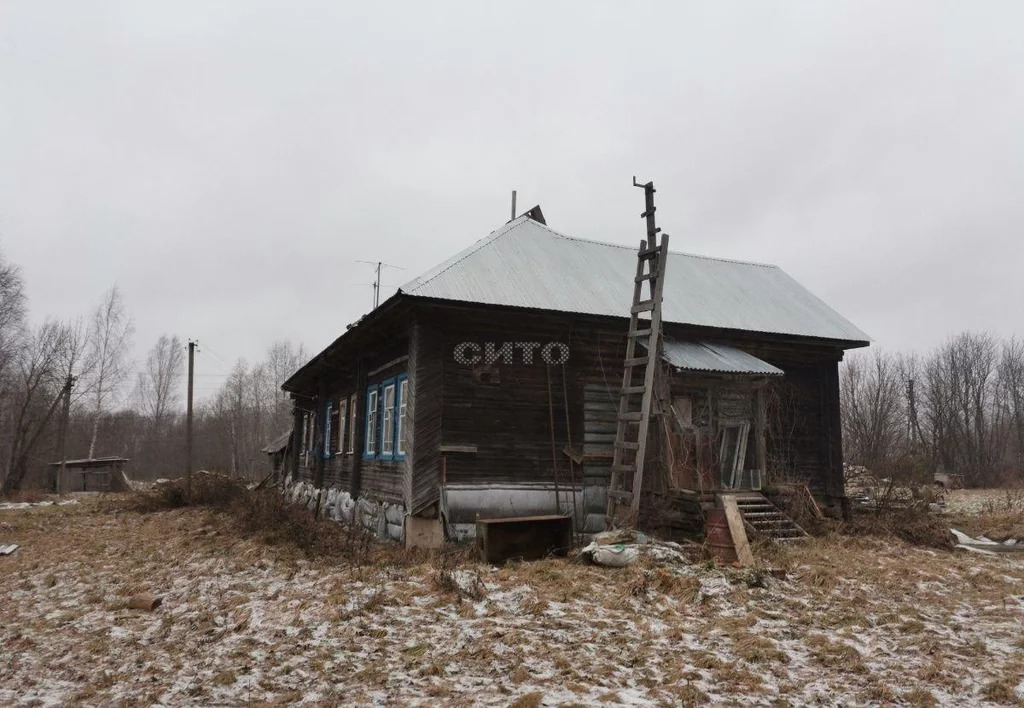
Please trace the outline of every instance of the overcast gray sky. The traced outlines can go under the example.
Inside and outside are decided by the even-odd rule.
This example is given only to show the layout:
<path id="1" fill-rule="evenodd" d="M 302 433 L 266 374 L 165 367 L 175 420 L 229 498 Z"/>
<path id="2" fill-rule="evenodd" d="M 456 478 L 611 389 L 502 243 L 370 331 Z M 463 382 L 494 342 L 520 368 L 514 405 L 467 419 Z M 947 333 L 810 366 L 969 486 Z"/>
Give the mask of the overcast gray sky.
<path id="1" fill-rule="evenodd" d="M 849 2 L 757 3 L 483 3 L 345 3 L 51 2 L 0 0 L 0 250 L 25 272 L 34 318 L 82 314 L 116 281 L 135 319 L 139 359 L 162 332 L 197 338 L 216 354 L 201 365 L 222 372 L 236 356 L 259 359 L 272 340 L 287 337 L 317 351 L 372 305 L 371 267 L 354 261 L 382 259 L 407 269 L 385 271 L 386 293 L 483 236 L 508 218 L 510 189 L 518 189 L 522 208 L 540 202 L 551 226 L 570 235 L 633 245 L 642 235 L 642 193 L 629 185 L 632 174 L 657 182 L 661 222 L 677 250 L 776 263 L 890 349 L 928 348 L 962 328 L 1024 335 L 1024 32 L 1024 3 Z"/>

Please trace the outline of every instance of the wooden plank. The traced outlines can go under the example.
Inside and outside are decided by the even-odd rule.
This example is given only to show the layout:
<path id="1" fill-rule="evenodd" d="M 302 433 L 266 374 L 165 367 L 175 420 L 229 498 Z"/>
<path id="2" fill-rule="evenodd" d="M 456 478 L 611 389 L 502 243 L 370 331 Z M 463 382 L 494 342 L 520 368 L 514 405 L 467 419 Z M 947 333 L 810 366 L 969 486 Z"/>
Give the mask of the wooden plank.
<path id="1" fill-rule="evenodd" d="M 654 310 L 655 304 L 653 300 L 644 300 L 639 302 L 631 308 L 630 312 L 633 314 L 637 314 L 642 312 L 646 312 Z"/>
<path id="2" fill-rule="evenodd" d="M 467 445 L 453 444 L 444 444 L 439 447 L 440 453 L 478 453 L 478 446 L 471 444 Z"/>
<path id="3" fill-rule="evenodd" d="M 765 388 L 762 386 L 756 390 L 755 415 L 755 421 L 754 425 L 755 437 L 755 466 L 761 471 L 762 485 L 767 478 L 766 417 Z"/>
<path id="4" fill-rule="evenodd" d="M 825 519 L 824 514 L 814 497 L 808 485 L 804 483 L 803 488 L 810 502 L 811 507 L 816 518 L 821 519 Z"/>
<path id="5" fill-rule="evenodd" d="M 735 496 L 727 494 L 719 496 L 724 510 L 739 562 L 741 566 L 750 566 L 754 564 L 754 560 L 746 533 L 743 520 L 739 510 Z"/>

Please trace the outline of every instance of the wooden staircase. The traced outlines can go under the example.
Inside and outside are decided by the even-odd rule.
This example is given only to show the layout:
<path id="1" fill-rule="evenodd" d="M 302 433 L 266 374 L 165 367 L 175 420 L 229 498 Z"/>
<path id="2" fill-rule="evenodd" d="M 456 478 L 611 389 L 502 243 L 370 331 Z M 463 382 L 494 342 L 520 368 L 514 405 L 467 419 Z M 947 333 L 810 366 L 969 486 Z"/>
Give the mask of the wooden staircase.
<path id="1" fill-rule="evenodd" d="M 641 216 L 647 223 L 647 238 L 640 243 L 624 365 L 623 383 L 621 388 L 607 505 L 608 524 L 614 527 L 635 526 L 638 516 L 655 376 L 658 368 L 662 322 L 661 310 L 664 276 L 668 253 L 668 234 L 658 235 L 661 230 L 655 225 L 654 183 L 638 184 L 634 177 L 634 185 L 645 189 L 645 210 Z"/>
<path id="2" fill-rule="evenodd" d="M 782 542 L 788 542 L 808 538 L 806 531 L 781 511 L 768 499 L 762 494 L 754 492 L 744 492 L 733 495 L 745 523 L 757 536 L 769 538 Z"/>

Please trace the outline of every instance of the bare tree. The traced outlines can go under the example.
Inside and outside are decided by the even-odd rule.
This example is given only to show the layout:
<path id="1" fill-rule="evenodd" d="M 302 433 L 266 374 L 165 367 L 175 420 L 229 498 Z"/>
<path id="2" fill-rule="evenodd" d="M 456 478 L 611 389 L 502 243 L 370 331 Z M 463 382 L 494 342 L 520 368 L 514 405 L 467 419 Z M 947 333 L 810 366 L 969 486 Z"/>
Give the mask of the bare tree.
<path id="1" fill-rule="evenodd" d="M 103 300 L 93 313 L 88 335 L 90 364 L 87 385 L 93 404 L 93 424 L 88 456 L 94 457 L 101 416 L 114 400 L 120 386 L 128 375 L 130 365 L 128 359 L 134 327 L 131 318 L 127 315 L 118 289 L 116 285 L 104 295 Z"/>
<path id="2" fill-rule="evenodd" d="M 241 474 L 245 465 L 242 458 L 246 451 L 247 445 L 243 438 L 247 397 L 250 379 L 248 366 L 244 359 L 239 359 L 235 364 L 217 396 L 218 407 L 228 419 L 229 427 L 230 467 L 230 473 L 234 476 Z"/>
<path id="3" fill-rule="evenodd" d="M 1012 338 L 1003 343 L 997 373 L 1002 403 L 1005 407 L 1005 415 L 1009 428 L 1012 451 L 1008 451 L 1008 464 L 1020 471 L 1024 471 L 1024 341 Z"/>
<path id="4" fill-rule="evenodd" d="M 179 337 L 162 335 L 148 354 L 144 371 L 139 373 L 137 385 L 142 412 L 149 416 L 154 426 L 158 428 L 163 425 L 167 416 L 176 406 L 180 399 L 181 389 L 180 383 L 184 372 L 184 346 Z"/>
<path id="5" fill-rule="evenodd" d="M 1005 447 L 1006 427 L 1004 423 L 1005 409 L 998 405 L 999 391 L 996 371 L 999 358 L 999 343 L 990 335 L 965 332 L 949 340 L 928 358 L 924 367 L 925 384 L 924 397 L 927 426 L 936 459 L 948 469 L 961 472 L 969 483 L 981 485 L 1000 482 Z"/>
<path id="6" fill-rule="evenodd" d="M 271 438 L 292 425 L 290 397 L 281 389 L 282 384 L 304 364 L 308 357 L 302 345 L 295 347 L 289 340 L 277 340 L 269 347 L 265 364 L 265 381 L 269 389 L 269 396 L 273 404 L 268 425 Z"/>
<path id="7" fill-rule="evenodd" d="M 16 351 L 24 327 L 25 305 L 24 286 L 19 270 L 13 265 L 5 261 L 0 254 L 0 380 L 4 376 Z"/>
<path id="8" fill-rule="evenodd" d="M 908 413 L 905 372 L 907 368 L 899 356 L 879 350 L 870 353 L 854 354 L 844 362 L 841 374 L 841 399 L 844 446 L 849 461 L 876 470 L 884 469 L 901 453 L 906 450 L 908 423 Z"/>
<path id="9" fill-rule="evenodd" d="M 54 412 L 64 380 L 63 364 L 66 359 L 67 328 L 59 323 L 51 321 L 43 324 L 39 329 L 27 336 L 17 355 L 12 380 L 12 435 L 2 490 L 5 494 L 19 489 L 28 470 L 30 460 Z"/>

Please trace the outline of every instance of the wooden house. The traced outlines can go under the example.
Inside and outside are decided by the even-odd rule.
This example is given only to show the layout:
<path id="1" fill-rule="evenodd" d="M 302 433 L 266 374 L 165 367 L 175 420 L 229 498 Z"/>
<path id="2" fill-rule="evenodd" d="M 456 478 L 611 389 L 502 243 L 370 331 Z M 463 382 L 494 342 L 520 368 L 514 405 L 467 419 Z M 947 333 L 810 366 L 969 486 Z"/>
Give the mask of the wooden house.
<path id="1" fill-rule="evenodd" d="M 571 512 L 579 529 L 598 530 L 603 526 L 637 249 L 568 237 L 548 227 L 537 207 L 402 287 L 291 376 L 284 386 L 295 402 L 294 435 L 286 467 L 296 492 L 335 518 L 354 519 L 399 539 L 409 524 L 442 524 L 449 536 L 469 534 L 476 518 Z M 664 373 L 657 391 L 658 411 L 651 435 L 659 441 L 645 466 L 643 525 L 661 529 L 697 529 L 701 503 L 720 490 L 752 490 L 783 484 L 806 485 L 824 509 L 840 514 L 844 498 L 837 367 L 846 349 L 868 345 L 868 336 L 775 266 L 671 252 L 664 284 Z"/>

